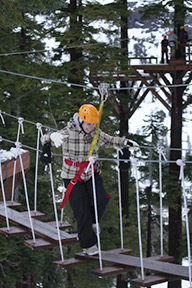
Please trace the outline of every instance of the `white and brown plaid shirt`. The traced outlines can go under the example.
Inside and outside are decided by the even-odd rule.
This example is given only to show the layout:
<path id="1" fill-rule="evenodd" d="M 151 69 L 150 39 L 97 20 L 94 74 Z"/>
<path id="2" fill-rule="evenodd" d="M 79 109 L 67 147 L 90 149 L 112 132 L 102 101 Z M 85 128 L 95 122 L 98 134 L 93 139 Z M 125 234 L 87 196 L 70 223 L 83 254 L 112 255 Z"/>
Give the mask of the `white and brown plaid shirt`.
<path id="1" fill-rule="evenodd" d="M 70 160 L 74 162 L 83 162 L 87 160 L 91 143 L 95 134 L 95 130 L 88 134 L 85 133 L 80 126 L 75 124 L 75 122 L 71 119 L 68 123 L 66 127 L 59 131 L 57 131 L 64 135 L 68 135 L 68 137 L 63 140 L 62 148 L 63 152 L 64 158 Z M 123 148 L 126 137 L 111 136 L 105 133 L 100 129 L 99 130 L 98 135 L 98 139 L 93 151 L 92 156 L 98 158 L 98 150 L 100 147 L 109 148 L 118 148 L 116 147 Z M 79 169 L 79 168 L 74 166 L 70 166 L 64 162 L 62 167 L 61 176 L 64 179 L 73 179 L 76 175 Z M 91 178 L 91 168 L 85 173 L 86 168 L 80 177 L 84 182 Z M 95 166 L 97 172 L 100 173 L 98 162 Z"/>

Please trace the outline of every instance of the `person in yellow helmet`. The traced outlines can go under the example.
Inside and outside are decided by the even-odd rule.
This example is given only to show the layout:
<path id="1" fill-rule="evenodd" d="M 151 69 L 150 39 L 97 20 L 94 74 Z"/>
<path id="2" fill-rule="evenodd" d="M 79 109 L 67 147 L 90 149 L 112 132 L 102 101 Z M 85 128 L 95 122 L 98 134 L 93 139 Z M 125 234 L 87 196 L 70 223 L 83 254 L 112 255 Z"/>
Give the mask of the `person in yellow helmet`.
<path id="1" fill-rule="evenodd" d="M 80 245 L 82 247 L 85 254 L 92 255 L 98 254 L 97 241 L 95 227 L 95 218 L 92 185 L 92 172 L 91 168 L 86 171 L 86 169 L 89 163 L 87 160 L 90 148 L 95 132 L 96 125 L 99 121 L 99 113 L 95 106 L 89 104 L 85 104 L 80 107 L 78 112 L 73 115 L 66 127 L 59 131 L 50 134 L 46 134 L 41 137 L 41 141 L 45 148 L 51 143 L 56 147 L 62 146 L 63 154 L 65 158 L 62 168 L 61 175 L 67 189 L 62 203 L 60 207 L 63 208 L 68 197 L 72 209 L 77 223 L 78 236 Z M 98 150 L 100 147 L 109 148 L 121 148 L 128 147 L 131 149 L 137 150 L 139 146 L 135 141 L 129 140 L 124 137 L 110 136 L 99 129 L 98 136 L 92 155 L 97 158 L 98 156 Z M 98 213 L 98 220 L 100 221 L 103 216 L 110 198 L 105 190 L 100 172 L 99 164 L 96 162 L 94 166 Z M 47 149 L 43 149 L 43 152 L 41 156 L 41 161 L 46 164 L 46 163 L 51 161 Z"/>

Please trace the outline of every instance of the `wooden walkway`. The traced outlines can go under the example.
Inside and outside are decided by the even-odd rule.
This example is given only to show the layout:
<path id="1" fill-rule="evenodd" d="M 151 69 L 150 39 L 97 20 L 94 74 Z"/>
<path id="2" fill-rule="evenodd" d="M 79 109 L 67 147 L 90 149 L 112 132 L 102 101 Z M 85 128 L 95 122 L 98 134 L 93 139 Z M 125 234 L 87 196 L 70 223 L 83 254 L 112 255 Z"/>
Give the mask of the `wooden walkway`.
<path id="1" fill-rule="evenodd" d="M 163 276 L 171 277 L 175 277 L 186 280 L 189 280 L 188 267 L 183 266 L 176 264 L 165 262 L 154 260 L 153 257 L 151 258 L 144 258 L 143 261 L 144 269 L 156 273 L 154 274 L 159 274 Z M 140 268 L 141 268 L 140 258 L 138 257 L 116 253 L 109 251 L 102 251 L 102 261 L 107 262 L 123 266 L 123 267 Z M 82 253 L 77 253 L 76 255 L 75 253 L 75 258 L 83 260 L 99 260 L 99 256 L 89 256 Z"/>
<path id="2" fill-rule="evenodd" d="M 58 235 L 56 227 L 54 226 L 52 222 L 50 223 L 43 222 L 36 219 L 32 218 L 32 222 L 34 231 L 37 235 L 45 239 L 45 243 L 49 243 L 50 242 L 56 245 L 60 244 L 59 243 Z M 16 211 L 10 208 L 7 208 L 7 210 L 8 218 L 11 223 L 15 224 L 24 229 L 28 233 L 32 231 L 28 215 L 26 213 Z M 77 235 L 75 234 L 70 234 L 64 231 L 60 230 L 59 229 L 60 233 L 61 241 L 64 244 L 69 244 L 77 242 Z M 1 203 L 0 206 L 0 216 L 4 221 L 6 218 L 4 207 Z M 0 228 L 0 233 L 6 234 L 6 232 L 7 228 L 3 228 L 1 232 Z M 30 247 L 30 241 L 34 241 L 30 239 L 28 247 L 29 245 Z M 41 239 L 41 245 L 43 241 Z M 37 247 L 32 247 L 35 248 Z"/>

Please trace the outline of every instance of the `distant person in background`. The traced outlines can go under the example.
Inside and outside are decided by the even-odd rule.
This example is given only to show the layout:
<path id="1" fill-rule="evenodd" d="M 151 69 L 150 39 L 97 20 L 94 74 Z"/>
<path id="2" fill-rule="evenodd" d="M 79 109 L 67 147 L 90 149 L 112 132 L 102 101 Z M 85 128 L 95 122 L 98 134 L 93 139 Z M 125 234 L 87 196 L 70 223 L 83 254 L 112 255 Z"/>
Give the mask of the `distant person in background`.
<path id="1" fill-rule="evenodd" d="M 188 34 L 186 30 L 185 31 L 184 26 L 180 26 L 178 41 L 179 39 L 179 45 L 180 57 L 181 59 L 185 59 L 186 55 L 185 53 L 185 49 L 188 39 Z"/>
<path id="2" fill-rule="evenodd" d="M 170 59 L 176 59 L 176 46 L 178 46 L 177 44 L 178 38 L 176 34 L 174 33 L 174 29 L 172 29 L 168 34 L 168 44 L 170 48 L 170 57 L 171 55 Z"/>
<path id="3" fill-rule="evenodd" d="M 164 35 L 163 40 L 161 42 L 161 63 L 164 64 L 164 55 L 166 58 L 166 63 L 168 63 L 168 40 L 166 35 Z"/>

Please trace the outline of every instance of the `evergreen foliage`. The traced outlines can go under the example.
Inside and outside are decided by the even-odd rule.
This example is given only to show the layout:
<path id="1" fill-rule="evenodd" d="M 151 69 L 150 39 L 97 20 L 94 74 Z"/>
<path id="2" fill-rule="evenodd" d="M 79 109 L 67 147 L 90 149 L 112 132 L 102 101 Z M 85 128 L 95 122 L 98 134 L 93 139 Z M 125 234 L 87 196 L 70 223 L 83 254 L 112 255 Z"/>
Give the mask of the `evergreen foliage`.
<path id="1" fill-rule="evenodd" d="M 17 136 L 18 122 L 14 117 L 21 117 L 34 123 L 38 122 L 56 129 L 62 129 L 70 118 L 83 103 L 92 103 L 99 107 L 99 92 L 85 87 L 93 75 L 102 74 L 106 76 L 105 81 L 115 88 L 117 84 L 113 76 L 123 74 L 128 77 L 131 71 L 127 57 L 128 53 L 128 37 L 125 32 L 127 28 L 127 18 L 130 14 L 126 1 L 122 0 L 103 5 L 95 1 L 89 1 L 85 4 L 81 1 L 72 0 L 68 1 L 60 0 L 53 1 L 31 0 L 1 0 L 0 28 L 0 54 L 14 52 L 18 54 L 0 56 L 0 69 L 7 71 L 70 83 L 66 85 L 8 74 L 0 73 L 0 96 L 1 110 L 13 116 L 13 119 L 5 115 L 6 127 L 0 126 L 0 135 L 15 142 Z M 23 245 L 23 241 L 31 236 L 8 238 L 0 235 L 0 288 L 21 288 L 44 287 L 49 288 L 86 287 L 114 287 L 114 276 L 107 279 L 94 278 L 89 273 L 90 269 L 98 264 L 89 264 L 84 266 L 74 267 L 68 270 L 57 268 L 51 262 L 60 259 L 59 248 L 33 251 Z M 107 211 L 101 224 L 102 238 L 102 249 L 107 250 L 120 247 L 117 173 L 117 166 L 115 161 L 101 161 L 102 157 L 116 159 L 116 151 L 109 149 L 100 151 L 100 163 L 106 189 L 112 196 Z M 109 134 L 125 136 L 131 139 L 133 135 L 128 134 L 128 121 L 130 117 L 130 111 L 135 108 L 135 92 L 119 90 L 111 93 L 104 107 L 101 129 Z M 152 179 L 150 185 L 141 190 L 141 199 L 142 205 L 141 216 L 142 235 L 146 235 L 147 227 L 146 219 L 148 208 L 154 209 L 151 216 L 152 234 L 156 236 L 159 231 L 158 212 L 153 204 L 158 202 L 156 190 L 158 190 L 157 165 L 147 166 L 140 168 L 141 181 L 145 184 L 148 178 Z M 135 254 L 139 256 L 138 242 L 135 185 L 135 181 L 129 171 L 123 176 L 129 178 L 129 195 L 126 195 L 127 190 L 123 192 L 125 199 L 129 201 L 123 216 L 124 234 L 124 246 L 134 249 Z M 44 174 L 44 167 L 40 162 L 38 178 L 38 210 L 45 213 L 48 221 L 54 220 L 53 201 L 51 191 L 49 174 Z M 162 125 L 164 114 L 160 111 L 154 115 L 150 115 L 141 136 L 134 136 L 135 141 L 147 146 L 151 144 L 155 146 L 159 143 L 162 134 L 166 134 L 166 128 Z M 163 21 L 169 7 L 174 7 L 179 14 L 178 19 L 173 19 L 174 23 L 184 23 L 185 11 L 191 11 L 186 0 L 184 7 L 181 0 L 169 1 L 164 6 L 164 1 L 157 1 L 150 6 L 144 6 L 142 11 L 144 20 L 147 16 L 158 17 Z M 53 148 L 53 166 L 54 182 L 57 200 L 61 201 L 61 193 L 57 191 L 63 184 L 60 178 L 60 173 L 62 162 L 61 151 Z M 37 129 L 34 125 L 24 122 L 24 136 L 20 136 L 20 141 L 26 145 L 36 148 Z M 34 194 L 35 152 L 30 150 L 31 167 L 26 176 L 31 209 L 33 209 Z M 72 224 L 72 232 L 76 232 L 76 224 L 68 202 L 64 212 L 64 219 Z M 64 247 L 65 258 L 73 257 L 75 252 L 80 252 L 79 243 L 72 246 Z M 16 191 L 18 200 L 23 204 L 22 210 L 26 210 L 23 183 Z M 46 50 L 46 42 L 53 38 L 58 45 L 51 53 Z M 156 239 L 152 238 L 150 245 L 151 249 L 156 255 L 159 251 L 159 247 Z M 117 280 L 117 288 L 125 286 L 130 276 L 126 274 L 124 278 Z M 135 48 L 136 54 L 145 56 L 146 52 L 140 42 Z M 142 148 L 142 154 L 146 160 L 152 156 L 148 151 Z M 172 197 L 165 192 L 166 205 L 171 205 Z M 1 148 L 9 150 L 12 145 L 2 141 Z M 175 184 L 167 177 L 166 191 Z M 148 239 L 143 236 L 144 244 L 144 251 L 147 255 Z M 133 84 L 131 80 L 125 83 L 121 82 L 120 87 L 129 87 Z M 97 87 L 99 82 L 93 80 L 93 86 Z M 188 178 L 191 179 L 191 172 L 188 170 Z M 43 133 L 48 130 L 43 128 Z M 148 170 L 152 171 L 150 176 Z"/>

